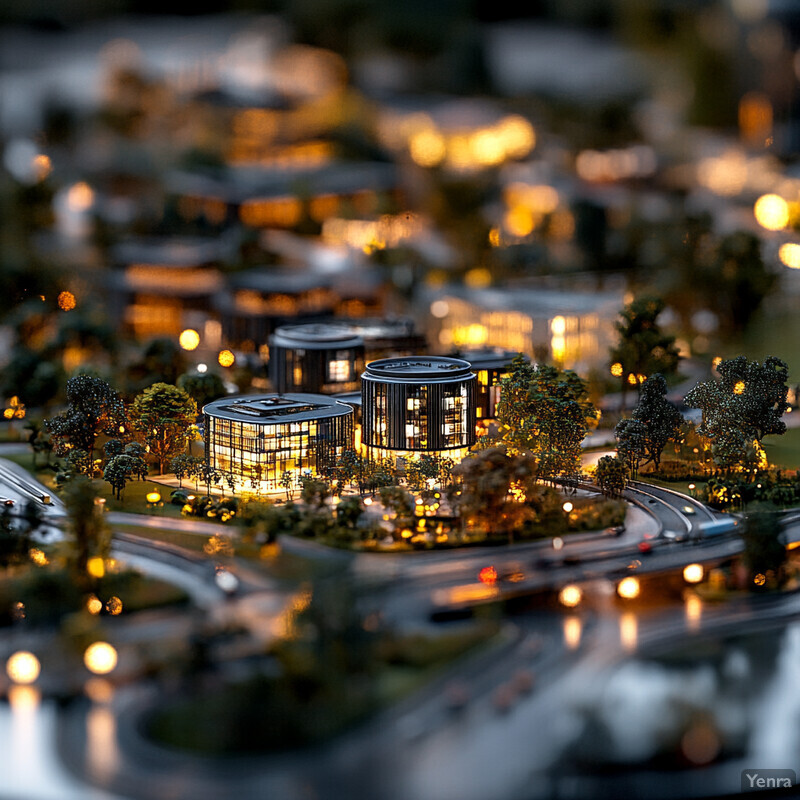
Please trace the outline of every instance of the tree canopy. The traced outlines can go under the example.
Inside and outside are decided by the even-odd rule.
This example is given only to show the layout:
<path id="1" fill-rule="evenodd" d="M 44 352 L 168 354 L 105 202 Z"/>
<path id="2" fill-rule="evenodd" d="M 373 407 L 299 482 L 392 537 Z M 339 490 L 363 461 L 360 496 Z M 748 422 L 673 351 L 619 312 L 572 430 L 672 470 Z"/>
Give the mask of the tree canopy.
<path id="1" fill-rule="evenodd" d="M 185 392 L 174 385 L 163 383 L 156 383 L 136 396 L 130 410 L 131 421 L 135 429 L 142 432 L 150 453 L 155 457 L 159 465 L 159 471 L 163 473 L 170 459 L 179 453 L 185 445 L 187 428 L 196 420 L 197 408 L 195 401 Z"/>
<path id="2" fill-rule="evenodd" d="M 670 375 L 676 372 L 680 358 L 679 351 L 675 344 L 675 337 L 664 333 L 657 324 L 657 319 L 665 307 L 664 300 L 652 297 L 641 297 L 626 306 L 620 314 L 621 320 L 615 324 L 620 337 L 618 345 L 610 350 L 611 366 L 620 365 L 612 374 L 619 374 L 624 390 L 629 384 L 638 386 L 646 378 L 656 373 Z"/>
<path id="3" fill-rule="evenodd" d="M 638 404 L 633 413 L 633 418 L 645 425 L 645 447 L 646 463 L 653 462 L 655 469 L 659 468 L 661 455 L 667 442 L 675 438 L 679 433 L 683 417 L 676 407 L 666 399 L 667 386 L 666 381 L 659 372 L 648 378 L 641 386 Z"/>
<path id="4" fill-rule="evenodd" d="M 200 373 L 196 372 L 182 373 L 178 378 L 176 385 L 194 399 L 199 410 L 206 404 L 226 394 L 225 384 L 220 376 L 213 372 Z"/>
<path id="5" fill-rule="evenodd" d="M 699 382 L 685 397 L 686 405 L 702 410 L 702 422 L 697 431 L 710 439 L 716 463 L 727 468 L 752 459 L 748 454 L 748 448 L 759 450 L 763 438 L 768 435 L 782 435 L 787 427 L 781 418 L 788 407 L 786 400 L 788 392 L 788 365 L 777 357 L 769 356 L 763 362 L 751 361 L 743 356 L 720 362 L 717 368 L 719 380 L 712 379 Z"/>
<path id="6" fill-rule="evenodd" d="M 513 360 L 510 373 L 502 380 L 500 400 L 496 411 L 503 442 L 514 452 L 530 452 L 537 458 L 539 477 L 546 478 L 573 474 L 579 471 L 582 439 L 597 420 L 598 413 L 588 398 L 587 387 L 582 379 L 571 371 L 561 372 L 550 365 L 530 365 L 520 355 Z"/>
<path id="7" fill-rule="evenodd" d="M 68 379 L 66 387 L 67 410 L 44 422 L 51 435 L 55 451 L 58 456 L 64 456 L 69 449 L 76 448 L 92 454 L 97 436 L 100 432 L 110 435 L 116 434 L 126 421 L 124 405 L 120 396 L 106 381 L 94 376 L 83 374 Z"/>

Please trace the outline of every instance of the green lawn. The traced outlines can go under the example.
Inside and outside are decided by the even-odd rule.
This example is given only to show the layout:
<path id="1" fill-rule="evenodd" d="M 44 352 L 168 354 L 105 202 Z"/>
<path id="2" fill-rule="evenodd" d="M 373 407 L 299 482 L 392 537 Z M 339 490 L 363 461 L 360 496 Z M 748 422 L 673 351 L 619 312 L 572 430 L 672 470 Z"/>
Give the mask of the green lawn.
<path id="1" fill-rule="evenodd" d="M 790 384 L 800 381 L 800 315 L 789 311 L 760 312 L 752 321 L 745 335 L 738 341 L 730 340 L 721 344 L 719 354 L 726 358 L 730 358 L 740 355 L 745 355 L 750 359 L 762 360 L 769 355 L 779 357 L 789 365 Z"/>
<path id="2" fill-rule="evenodd" d="M 800 428 L 789 428 L 784 435 L 767 437 L 763 443 L 771 466 L 789 469 L 800 469 Z M 800 414 L 800 411 L 796 411 L 792 414 Z"/>

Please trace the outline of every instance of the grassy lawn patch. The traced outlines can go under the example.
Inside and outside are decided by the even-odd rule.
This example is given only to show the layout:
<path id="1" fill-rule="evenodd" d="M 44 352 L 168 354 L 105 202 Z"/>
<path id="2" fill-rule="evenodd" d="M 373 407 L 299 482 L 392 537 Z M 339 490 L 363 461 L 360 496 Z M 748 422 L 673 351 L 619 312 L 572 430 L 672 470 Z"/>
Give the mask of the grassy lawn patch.
<path id="1" fill-rule="evenodd" d="M 793 469 L 800 469 L 800 428 L 789 428 L 784 435 L 767 437 L 764 442 L 764 446 L 770 465 L 780 468 Z M 800 411 L 794 411 L 792 416 L 800 413 Z"/>

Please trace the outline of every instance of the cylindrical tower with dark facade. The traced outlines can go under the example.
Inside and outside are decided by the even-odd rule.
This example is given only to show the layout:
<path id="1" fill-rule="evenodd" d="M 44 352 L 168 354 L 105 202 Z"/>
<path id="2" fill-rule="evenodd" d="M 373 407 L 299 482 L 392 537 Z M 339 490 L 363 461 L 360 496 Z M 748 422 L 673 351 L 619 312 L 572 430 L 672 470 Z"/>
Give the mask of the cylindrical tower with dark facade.
<path id="1" fill-rule="evenodd" d="M 453 458 L 463 456 L 476 441 L 476 378 L 468 362 L 455 358 L 419 357 L 382 359 L 369 364 L 362 376 L 362 441 L 371 457 L 411 456 L 415 453 L 441 453 Z"/>
<path id="2" fill-rule="evenodd" d="M 241 489 L 259 494 L 284 489 L 283 478 L 286 473 L 294 486 L 303 478 L 326 474 L 336 463 L 343 450 L 353 446 L 353 410 L 351 406 L 326 396 L 306 394 L 250 395 L 237 398 L 223 397 L 203 407 L 205 431 L 205 458 L 209 465 L 231 476 Z"/>
<path id="3" fill-rule="evenodd" d="M 364 367 L 364 341 L 347 327 L 333 324 L 311 324 L 279 327 L 270 338 L 270 379 L 275 390 L 281 394 L 288 392 L 308 392 L 326 394 L 355 391 L 359 388 L 359 376 Z"/>

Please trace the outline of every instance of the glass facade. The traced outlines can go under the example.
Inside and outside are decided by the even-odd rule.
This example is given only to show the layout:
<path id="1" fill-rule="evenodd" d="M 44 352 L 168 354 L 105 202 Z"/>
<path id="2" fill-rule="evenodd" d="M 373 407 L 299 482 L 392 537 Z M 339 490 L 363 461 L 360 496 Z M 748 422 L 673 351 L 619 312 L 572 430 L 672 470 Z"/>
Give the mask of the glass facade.
<path id="1" fill-rule="evenodd" d="M 353 411 L 350 406 L 322 396 L 304 395 L 287 395 L 280 398 L 269 396 L 255 396 L 237 404 L 226 397 L 204 407 L 206 454 L 207 464 L 232 477 L 242 489 L 262 493 L 280 490 L 283 473 L 288 472 L 295 486 L 305 476 L 317 476 L 333 466 L 343 450 L 353 444 Z"/>

